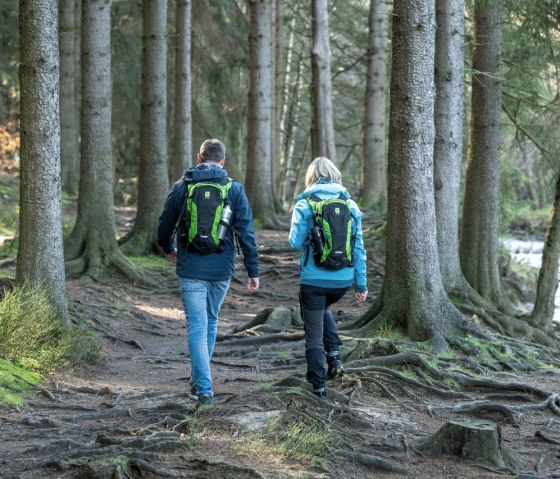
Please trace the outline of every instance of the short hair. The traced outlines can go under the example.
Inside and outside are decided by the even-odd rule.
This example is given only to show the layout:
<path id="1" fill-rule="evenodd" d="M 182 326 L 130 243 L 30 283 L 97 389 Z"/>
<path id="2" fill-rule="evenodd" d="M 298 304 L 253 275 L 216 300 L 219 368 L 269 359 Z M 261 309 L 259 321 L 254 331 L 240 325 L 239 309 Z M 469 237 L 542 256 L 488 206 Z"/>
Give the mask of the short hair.
<path id="1" fill-rule="evenodd" d="M 313 184 L 322 179 L 326 179 L 332 182 L 341 184 L 341 173 L 331 160 L 325 157 L 317 157 L 309 166 L 305 178 L 305 186 L 308 190 Z"/>
<path id="2" fill-rule="evenodd" d="M 201 157 L 201 161 L 204 163 L 210 162 L 214 163 L 218 163 L 225 158 L 226 150 L 224 144 L 220 141 L 216 139 L 206 139 L 202 144 L 199 151 Z"/>

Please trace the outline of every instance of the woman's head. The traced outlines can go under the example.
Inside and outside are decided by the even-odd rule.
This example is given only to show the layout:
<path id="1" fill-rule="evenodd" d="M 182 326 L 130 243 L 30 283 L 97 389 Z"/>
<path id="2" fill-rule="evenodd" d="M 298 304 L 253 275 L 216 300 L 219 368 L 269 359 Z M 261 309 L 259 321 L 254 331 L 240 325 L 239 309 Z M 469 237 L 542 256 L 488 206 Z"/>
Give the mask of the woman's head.
<path id="1" fill-rule="evenodd" d="M 309 165 L 305 179 L 305 186 L 308 190 L 313 184 L 322 179 L 326 179 L 334 183 L 341 183 L 341 174 L 332 161 L 325 157 L 318 157 Z"/>

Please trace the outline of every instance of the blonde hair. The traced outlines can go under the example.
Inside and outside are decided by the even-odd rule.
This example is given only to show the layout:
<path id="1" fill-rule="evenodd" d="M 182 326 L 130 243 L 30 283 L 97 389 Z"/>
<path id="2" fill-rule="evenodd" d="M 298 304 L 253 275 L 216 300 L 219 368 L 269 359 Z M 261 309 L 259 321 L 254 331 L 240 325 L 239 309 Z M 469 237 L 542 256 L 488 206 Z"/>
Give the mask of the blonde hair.
<path id="1" fill-rule="evenodd" d="M 307 191 L 313 184 L 322 179 L 326 179 L 331 182 L 341 184 L 341 173 L 331 160 L 325 157 L 317 157 L 309 166 L 305 178 L 305 187 Z"/>

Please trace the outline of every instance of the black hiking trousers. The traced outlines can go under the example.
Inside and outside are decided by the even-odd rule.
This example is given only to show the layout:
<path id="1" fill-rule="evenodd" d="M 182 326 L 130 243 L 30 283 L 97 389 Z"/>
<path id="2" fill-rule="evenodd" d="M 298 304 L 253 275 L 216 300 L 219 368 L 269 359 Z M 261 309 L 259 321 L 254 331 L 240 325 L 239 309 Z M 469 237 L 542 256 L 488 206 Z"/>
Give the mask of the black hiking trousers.
<path id="1" fill-rule="evenodd" d="M 342 298 L 349 288 L 325 288 L 307 285 L 301 285 L 299 295 L 302 317 L 304 324 L 307 367 L 307 381 L 313 385 L 314 390 L 323 388 L 327 379 L 327 371 L 325 367 L 325 353 L 339 350 L 341 342 L 332 313 L 328 308 Z"/>

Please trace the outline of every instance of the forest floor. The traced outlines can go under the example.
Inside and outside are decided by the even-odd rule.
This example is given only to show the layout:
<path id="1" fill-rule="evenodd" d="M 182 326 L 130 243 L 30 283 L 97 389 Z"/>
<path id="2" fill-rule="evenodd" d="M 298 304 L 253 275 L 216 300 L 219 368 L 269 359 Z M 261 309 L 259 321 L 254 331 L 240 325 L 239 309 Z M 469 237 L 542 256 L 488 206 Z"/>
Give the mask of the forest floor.
<path id="1" fill-rule="evenodd" d="M 0 411 L 0 478 L 52 478 L 175 477 L 186 478 L 374 478 L 394 477 L 435 478 L 560 477 L 560 417 L 535 400 L 512 421 L 495 412 L 478 418 L 498 422 L 504 444 L 513 449 L 520 459 L 515 468 L 499 467 L 450 455 L 435 458 L 420 453 L 415 446 L 450 420 L 472 418 L 453 409 L 466 399 L 445 397 L 410 385 L 377 381 L 381 373 L 351 373 L 329 382 L 330 402 L 319 401 L 305 387 L 305 364 L 302 328 L 296 321 L 269 329 L 257 326 L 236 336 L 263 339 L 252 343 L 231 339 L 232 331 L 267 308 L 287 308 L 297 313 L 298 283 L 297 255 L 287 247 L 287 231 L 258 231 L 258 243 L 261 254 L 261 289 L 250 297 L 245 291 L 246 274 L 241 262 L 223 306 L 219 326 L 220 335 L 212 362 L 215 398 L 214 407 L 196 409 L 196 398 L 189 394 L 190 361 L 187 353 L 185 321 L 172 266 L 163 262 L 148 273 L 161 287 L 154 291 L 127 283 L 117 276 L 109 277 L 102 283 L 73 279 L 68 280 L 68 297 L 72 310 L 89 319 L 103 336 L 103 355 L 97 363 L 65 374 L 51 374 L 43 386 L 28 397 L 24 407 Z M 554 369 L 529 374 L 513 371 L 496 375 L 493 380 L 510 383 L 518 381 L 560 394 L 560 371 Z M 356 303 L 350 291 L 333 309 L 338 318 L 362 314 L 373 302 L 382 278 L 369 276 L 370 294 L 365 305 Z M 519 393 L 502 401 L 513 409 L 531 395 Z M 485 397 L 486 391 L 469 391 L 472 399 Z M 376 258 L 370 258 L 370 272 L 376 270 Z M 356 342 L 343 336 L 347 349 Z M 277 331 L 287 333 L 281 342 Z"/>

